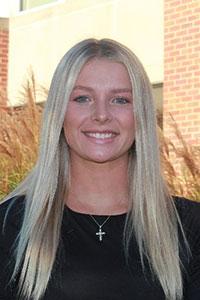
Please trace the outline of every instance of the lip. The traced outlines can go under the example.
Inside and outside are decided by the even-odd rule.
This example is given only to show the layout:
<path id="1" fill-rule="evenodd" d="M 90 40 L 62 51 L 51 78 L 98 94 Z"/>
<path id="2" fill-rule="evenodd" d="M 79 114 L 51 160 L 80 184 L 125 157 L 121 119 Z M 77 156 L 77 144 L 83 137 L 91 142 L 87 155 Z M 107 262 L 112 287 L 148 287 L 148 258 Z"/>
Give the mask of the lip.
<path id="1" fill-rule="evenodd" d="M 91 130 L 89 129 L 85 130 L 82 130 L 83 133 L 88 133 L 86 132 L 91 133 L 110 133 L 117 134 L 119 133 L 114 130 L 108 129 L 102 130 L 96 129 L 98 130 L 92 129 Z"/>
<path id="2" fill-rule="evenodd" d="M 96 144 L 104 144 L 113 142 L 115 138 L 120 134 L 114 131 L 108 130 L 101 131 L 97 130 L 98 131 L 92 130 L 86 130 L 88 131 L 83 131 L 83 133 L 87 139 Z"/>

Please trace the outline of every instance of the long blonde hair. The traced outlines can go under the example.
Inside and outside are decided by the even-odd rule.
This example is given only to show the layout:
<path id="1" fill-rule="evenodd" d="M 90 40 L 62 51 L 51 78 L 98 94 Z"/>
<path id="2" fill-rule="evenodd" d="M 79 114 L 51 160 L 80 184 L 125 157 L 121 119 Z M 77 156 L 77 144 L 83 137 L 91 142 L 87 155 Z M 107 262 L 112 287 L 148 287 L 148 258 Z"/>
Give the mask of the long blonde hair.
<path id="1" fill-rule="evenodd" d="M 64 205 L 63 200 L 67 190 L 69 167 L 69 152 L 63 131 L 63 124 L 68 101 L 77 77 L 83 65 L 90 59 L 94 57 L 103 57 L 124 64 L 128 71 L 132 85 L 134 97 L 134 111 L 136 131 L 134 148 L 130 154 L 129 169 L 130 203 L 130 209 L 127 214 L 124 232 L 124 245 L 126 256 L 131 245 L 131 238 L 134 234 L 138 244 L 142 265 L 145 257 L 148 261 L 150 267 L 160 283 L 167 299 L 174 300 L 182 298 L 183 288 L 179 255 L 178 225 L 182 228 L 173 202 L 168 192 L 161 175 L 159 157 L 159 150 L 156 129 L 156 121 L 150 82 L 138 58 L 126 47 L 112 40 L 106 39 L 99 40 L 93 39 L 88 39 L 77 44 L 66 53 L 58 65 L 53 77 L 43 115 L 38 161 L 35 166 L 21 184 L 3 200 L 5 201 L 11 197 L 21 195 L 26 196 L 24 217 L 16 249 L 16 261 L 12 279 L 20 272 L 19 291 L 28 299 L 39 300 L 45 292 L 50 278 L 58 247 Z"/>

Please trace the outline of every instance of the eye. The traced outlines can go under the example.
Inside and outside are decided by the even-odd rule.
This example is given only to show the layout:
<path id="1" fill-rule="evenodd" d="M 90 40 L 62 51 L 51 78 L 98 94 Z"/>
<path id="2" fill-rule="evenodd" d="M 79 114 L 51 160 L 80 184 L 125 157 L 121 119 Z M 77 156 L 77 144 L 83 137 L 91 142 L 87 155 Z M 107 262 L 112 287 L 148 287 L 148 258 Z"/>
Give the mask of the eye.
<path id="1" fill-rule="evenodd" d="M 77 102 L 79 103 L 83 103 L 88 102 L 90 101 L 89 97 L 85 96 L 79 96 L 77 97 L 76 97 L 72 100 Z"/>
<path id="2" fill-rule="evenodd" d="M 119 104 L 125 104 L 130 103 L 129 99 L 122 97 L 117 97 L 113 99 L 112 102 L 112 103 Z"/>

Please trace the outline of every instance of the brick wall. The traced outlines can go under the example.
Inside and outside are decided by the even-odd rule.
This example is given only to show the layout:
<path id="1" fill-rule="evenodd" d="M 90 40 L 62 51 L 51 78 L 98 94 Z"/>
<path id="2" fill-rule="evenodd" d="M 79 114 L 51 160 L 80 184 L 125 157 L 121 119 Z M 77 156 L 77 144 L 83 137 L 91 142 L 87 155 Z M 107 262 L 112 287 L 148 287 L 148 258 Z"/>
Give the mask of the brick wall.
<path id="1" fill-rule="evenodd" d="M 0 18 L 0 102 L 5 101 L 6 97 L 7 88 L 8 68 L 8 53 L 9 33 L 9 26 L 8 19 L 6 18 Z"/>
<path id="2" fill-rule="evenodd" d="M 164 95 L 163 118 L 164 122 L 163 126 L 165 135 L 170 137 L 174 142 L 175 140 L 171 126 L 169 126 L 170 119 L 169 115 L 171 114 L 176 121 L 185 139 L 190 143 L 200 145 L 200 0 L 165 0 L 164 19 L 164 39 L 165 43 L 164 76 Z"/>

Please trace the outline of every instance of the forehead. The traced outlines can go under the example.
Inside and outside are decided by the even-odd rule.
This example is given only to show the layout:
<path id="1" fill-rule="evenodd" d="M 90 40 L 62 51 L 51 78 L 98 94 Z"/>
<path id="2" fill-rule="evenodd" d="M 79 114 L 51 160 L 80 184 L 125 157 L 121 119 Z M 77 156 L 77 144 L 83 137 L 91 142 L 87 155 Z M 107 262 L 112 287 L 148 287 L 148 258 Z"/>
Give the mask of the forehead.
<path id="1" fill-rule="evenodd" d="M 114 84 L 120 85 L 123 87 L 125 86 L 130 89 L 131 85 L 130 78 L 127 70 L 124 64 L 104 58 L 93 58 L 89 60 L 89 61 L 85 63 L 81 69 L 76 81 L 75 85 L 102 84 L 106 86 L 109 85 L 116 85 Z"/>

